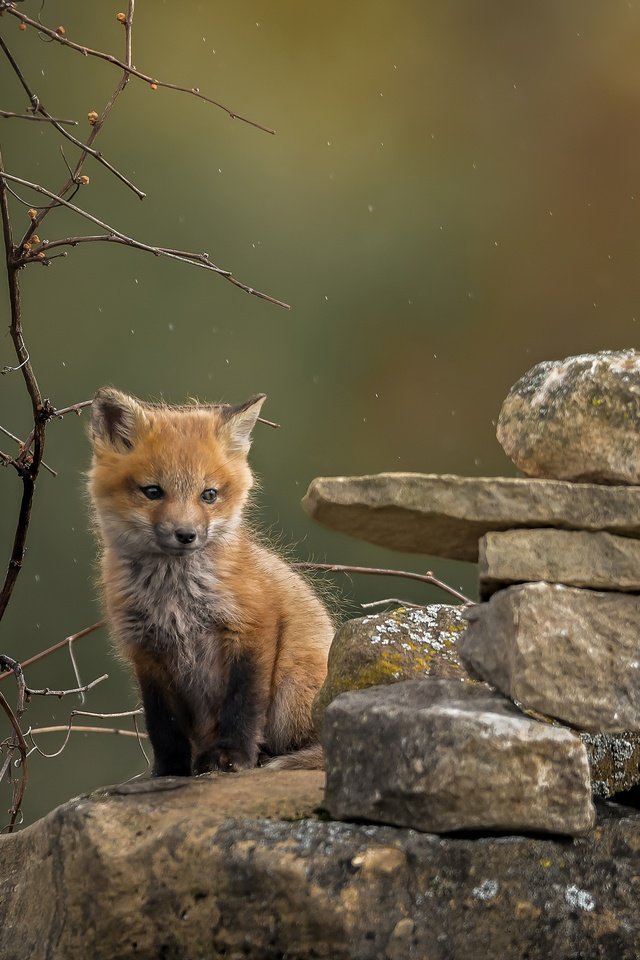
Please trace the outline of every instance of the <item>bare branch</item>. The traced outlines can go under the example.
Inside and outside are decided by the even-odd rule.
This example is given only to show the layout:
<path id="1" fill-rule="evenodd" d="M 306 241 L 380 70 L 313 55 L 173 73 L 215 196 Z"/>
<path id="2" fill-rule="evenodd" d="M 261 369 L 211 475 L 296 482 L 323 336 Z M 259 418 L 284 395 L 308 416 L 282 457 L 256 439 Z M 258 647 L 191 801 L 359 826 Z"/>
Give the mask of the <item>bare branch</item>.
<path id="1" fill-rule="evenodd" d="M 186 87 L 160 80 L 150 75 L 145 74 L 128 64 L 109 54 L 70 41 L 66 36 L 62 36 L 52 29 L 30 18 L 16 9 L 8 0 L 4 0 L 0 5 L 0 11 L 4 10 L 24 23 L 61 44 L 82 54 L 100 59 L 119 67 L 130 75 L 147 83 L 153 85 L 153 89 L 160 87 L 192 95 L 224 111 L 230 118 L 239 120 L 270 134 L 275 134 L 275 131 L 232 110 L 221 103 L 201 93 L 198 87 Z"/>
<path id="2" fill-rule="evenodd" d="M 41 115 L 30 113 L 22 114 L 9 111 L 0 110 L 0 118 L 13 118 L 31 121 L 46 122 L 63 125 L 78 126 L 78 121 L 68 119 L 56 118 L 49 115 Z"/>
<path id="3" fill-rule="evenodd" d="M 85 725 L 73 725 L 71 728 L 72 732 L 93 733 L 103 733 L 114 734 L 127 737 L 138 737 L 148 739 L 148 735 L 141 731 L 133 731 L 120 728 L 113 728 Z M 31 737 L 31 734 L 46 734 L 66 731 L 69 729 L 68 725 L 53 725 L 55 726 L 30 728 L 27 732 L 27 736 Z M 43 756 L 56 756 L 54 755 L 47 755 L 43 754 Z"/>
<path id="4" fill-rule="evenodd" d="M 2 157 L 0 152 L 0 211 L 6 255 L 6 262 L 11 318 L 9 329 L 19 364 L 31 402 L 34 425 L 34 451 L 30 462 L 21 474 L 23 491 L 10 559 L 0 595 L 0 621 L 3 616 L 22 566 L 25 550 L 36 480 L 43 454 L 45 438 L 45 424 L 38 419 L 43 406 L 42 396 L 29 357 L 23 336 L 20 294 L 17 268 L 13 260 L 15 251 L 13 239 Z"/>
<path id="5" fill-rule="evenodd" d="M 12 832 L 18 818 L 28 779 L 27 756 L 27 746 L 15 714 L 4 696 L 0 692 L 0 706 L 7 716 L 15 734 L 15 747 L 20 751 L 20 765 L 21 775 L 19 783 L 14 787 L 11 810 L 11 819 L 9 825 L 5 828 L 8 832 Z"/>
<path id="6" fill-rule="evenodd" d="M 31 665 L 44 659 L 58 650 L 84 637 L 89 635 L 105 625 L 105 621 L 99 621 L 58 642 L 46 649 L 22 662 L 23 669 Z M 1 681 L 12 675 L 12 670 L 7 670 L 0 674 L 0 681 Z"/>
<path id="7" fill-rule="evenodd" d="M 141 200 L 147 195 L 138 188 L 103 157 L 101 153 L 93 149 L 89 144 L 85 144 L 80 140 L 64 129 L 63 125 L 45 109 L 37 95 L 31 89 L 27 83 L 18 65 L 2 37 L 0 35 L 0 45 L 11 65 L 21 82 L 32 104 L 34 111 L 44 120 L 48 121 L 61 135 L 83 151 L 84 153 L 88 153 L 104 166 L 135 193 Z M 39 224 L 50 208 L 48 208 L 38 219 Z M 66 192 L 67 186 L 61 192 Z M 73 178 L 70 182 L 74 182 Z"/>
<path id="8" fill-rule="evenodd" d="M 421 574 L 400 570 L 337 564 L 306 562 L 298 562 L 290 565 L 301 570 L 311 570 L 340 573 L 390 576 L 401 577 L 436 586 L 458 599 L 465 604 L 474 605 L 474 602 L 461 593 L 437 578 L 430 571 L 425 574 Z"/>
<path id="9" fill-rule="evenodd" d="M 27 698 L 34 696 L 54 696 L 60 699 L 67 695 L 84 693 L 88 691 L 104 680 L 108 679 L 108 674 L 104 674 L 87 684 L 74 688 L 62 690 L 53 690 L 49 688 L 38 689 L 26 688 L 26 694 Z"/>
<path id="10" fill-rule="evenodd" d="M 5 426 L 0 425 L 0 431 L 20 445 L 20 455 L 27 449 L 27 447 L 24 442 L 4 427 Z M 43 461 L 42 462 L 42 467 L 44 468 L 55 477 L 57 476 L 57 472 L 54 470 Z M 17 461 L 13 461 L 11 462 L 17 465 Z"/>
<path id="11" fill-rule="evenodd" d="M 415 608 L 422 609 L 425 605 L 412 602 L 396 598 L 388 598 L 359 604 L 364 609 L 372 608 L 389 604 L 394 604 L 403 607 Z"/>
<path id="12" fill-rule="evenodd" d="M 43 242 L 38 249 L 39 253 L 58 246 L 65 245 L 74 247 L 81 243 L 102 241 L 116 243 L 175 260 L 213 271 L 246 292 L 283 308 L 290 309 L 288 304 L 241 282 L 228 271 L 221 268 L 211 261 L 206 253 L 175 252 L 169 248 L 154 246 L 143 243 L 127 236 L 81 208 L 58 196 L 40 185 L 9 174 L 0 168 L 0 180 L 14 182 L 30 188 L 41 194 L 49 197 L 89 221 L 94 223 L 107 231 L 107 235 L 68 238 L 63 240 Z M 34 258 L 29 256 L 18 261 L 18 266 L 33 262 Z"/>

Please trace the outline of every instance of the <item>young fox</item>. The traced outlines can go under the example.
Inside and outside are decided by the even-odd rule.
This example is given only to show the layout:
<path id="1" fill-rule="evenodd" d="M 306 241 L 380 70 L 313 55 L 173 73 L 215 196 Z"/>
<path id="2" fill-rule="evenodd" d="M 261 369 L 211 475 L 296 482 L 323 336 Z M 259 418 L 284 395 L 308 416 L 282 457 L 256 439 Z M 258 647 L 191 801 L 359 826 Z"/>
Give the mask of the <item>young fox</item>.
<path id="1" fill-rule="evenodd" d="M 261 753 L 270 757 L 293 754 L 288 760 L 274 762 L 290 766 L 312 765 L 322 756 L 311 724 L 311 704 L 324 679 L 333 626 L 328 613 L 309 585 L 275 554 L 257 543 L 243 521 L 243 511 L 253 480 L 247 460 L 251 433 L 265 398 L 262 394 L 240 405 L 176 406 L 148 404 L 108 387 L 98 391 L 92 406 L 93 457 L 89 486 L 102 543 L 102 581 L 110 627 L 121 655 L 132 663 L 140 687 L 148 732 L 154 750 L 154 776 L 199 774 L 209 771 L 231 771 L 255 766 Z"/>

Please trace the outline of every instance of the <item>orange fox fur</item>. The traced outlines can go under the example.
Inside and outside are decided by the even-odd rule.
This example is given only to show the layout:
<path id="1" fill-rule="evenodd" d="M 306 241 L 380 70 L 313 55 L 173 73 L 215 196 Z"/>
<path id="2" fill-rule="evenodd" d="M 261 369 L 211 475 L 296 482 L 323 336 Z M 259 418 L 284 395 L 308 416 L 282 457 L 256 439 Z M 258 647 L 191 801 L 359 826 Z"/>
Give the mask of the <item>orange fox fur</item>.
<path id="1" fill-rule="evenodd" d="M 102 583 L 109 624 L 119 653 L 132 664 L 141 689 L 148 730 L 154 750 L 156 775 L 182 775 L 255 766 L 261 752 L 270 757 L 293 754 L 283 765 L 307 765 L 321 755 L 311 724 L 311 704 L 324 679 L 333 626 L 326 609 L 307 583 L 277 555 L 257 542 L 242 518 L 253 479 L 247 460 L 251 432 L 265 398 L 263 394 L 239 406 L 196 404 L 178 407 L 143 403 L 110 387 L 97 392 L 92 408 L 93 459 L 89 477 L 89 487 L 102 546 Z"/>

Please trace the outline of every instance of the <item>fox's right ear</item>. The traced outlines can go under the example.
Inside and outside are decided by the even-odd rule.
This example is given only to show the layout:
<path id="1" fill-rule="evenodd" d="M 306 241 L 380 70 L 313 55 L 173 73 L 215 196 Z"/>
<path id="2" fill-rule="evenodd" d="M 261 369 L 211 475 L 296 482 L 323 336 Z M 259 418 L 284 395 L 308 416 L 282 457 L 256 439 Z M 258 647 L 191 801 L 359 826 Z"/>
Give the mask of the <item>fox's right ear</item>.
<path id="1" fill-rule="evenodd" d="M 136 399 L 111 387 L 103 387 L 96 392 L 91 408 L 91 425 L 93 439 L 101 441 L 119 452 L 126 452 L 133 448 L 138 429 L 146 420 L 143 407 Z"/>

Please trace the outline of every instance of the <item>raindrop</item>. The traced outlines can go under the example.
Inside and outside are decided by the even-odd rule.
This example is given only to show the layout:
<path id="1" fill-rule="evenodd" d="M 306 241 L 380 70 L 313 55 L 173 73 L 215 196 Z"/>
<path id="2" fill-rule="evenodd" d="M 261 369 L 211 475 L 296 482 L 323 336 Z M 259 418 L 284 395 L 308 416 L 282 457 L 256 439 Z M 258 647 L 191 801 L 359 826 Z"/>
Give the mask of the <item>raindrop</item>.
<path id="1" fill-rule="evenodd" d="M 374 209 L 373 205 L 372 204 L 368 204 L 368 209 L 369 213 L 373 213 Z"/>
<path id="2" fill-rule="evenodd" d="M 40 576 L 39 574 L 35 574 L 34 576 L 34 580 L 37 582 L 40 582 Z"/>
<path id="3" fill-rule="evenodd" d="M 168 324 L 168 328 L 171 333 L 174 329 L 174 324 L 170 322 Z"/>

